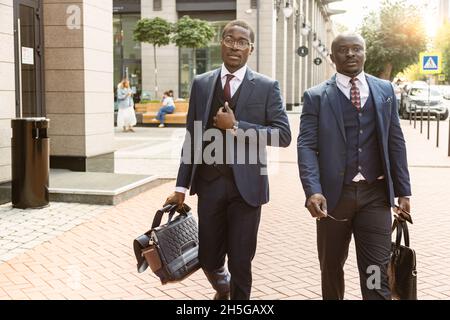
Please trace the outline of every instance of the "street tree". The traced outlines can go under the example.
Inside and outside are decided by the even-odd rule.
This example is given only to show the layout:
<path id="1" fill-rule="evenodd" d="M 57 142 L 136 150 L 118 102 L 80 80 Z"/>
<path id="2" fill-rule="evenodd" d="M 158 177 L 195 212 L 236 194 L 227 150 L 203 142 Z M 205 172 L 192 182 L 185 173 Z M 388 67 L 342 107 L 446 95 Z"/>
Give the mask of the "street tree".
<path id="1" fill-rule="evenodd" d="M 157 53 L 157 47 L 165 46 L 170 43 L 170 37 L 172 30 L 172 24 L 164 19 L 157 17 L 152 19 L 146 18 L 142 19 L 138 21 L 133 32 L 133 36 L 135 41 L 147 43 L 153 45 L 154 52 L 155 82 L 155 98 L 158 97 L 158 76 Z"/>
<path id="2" fill-rule="evenodd" d="M 175 43 L 177 47 L 183 48 L 189 48 L 193 49 L 193 65 L 194 77 L 196 74 L 196 49 L 206 47 L 214 36 L 215 35 L 214 28 L 206 21 L 201 20 L 197 19 L 192 19 L 188 16 L 183 16 L 174 26 L 174 34 L 171 40 Z"/>
<path id="3" fill-rule="evenodd" d="M 446 81 L 450 81 L 450 22 L 446 21 L 444 25 L 440 28 L 437 34 L 435 42 L 435 46 L 442 54 L 443 65 L 443 69 L 442 73 L 445 75 Z"/>
<path id="4" fill-rule="evenodd" d="M 381 9 L 377 12 L 372 12 L 365 17 L 360 31 L 366 41 L 367 47 L 366 51 L 367 57 L 367 61 L 365 67 L 365 71 L 381 78 L 385 79 L 392 80 L 395 75 L 410 65 L 418 61 L 419 53 L 425 50 L 427 41 L 424 23 L 421 14 L 420 8 L 412 5 L 403 0 L 384 0 Z"/>

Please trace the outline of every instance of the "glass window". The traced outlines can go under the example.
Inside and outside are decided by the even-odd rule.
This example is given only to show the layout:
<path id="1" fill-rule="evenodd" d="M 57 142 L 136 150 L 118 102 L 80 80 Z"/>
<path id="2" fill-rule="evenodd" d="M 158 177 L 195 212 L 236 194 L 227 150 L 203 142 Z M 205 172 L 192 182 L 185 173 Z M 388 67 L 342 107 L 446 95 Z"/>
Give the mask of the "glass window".
<path id="1" fill-rule="evenodd" d="M 115 85 L 114 92 L 116 92 L 116 87 L 123 77 L 127 76 L 130 81 L 130 85 L 135 93 L 135 101 L 139 101 L 142 88 L 141 59 L 141 43 L 133 41 L 133 30 L 137 22 L 141 18 L 139 14 L 114 14 L 113 24 L 114 42 L 114 81 Z"/>
<path id="2" fill-rule="evenodd" d="M 215 35 L 208 47 L 199 49 L 196 50 L 196 64 L 197 74 L 201 74 L 214 69 L 219 68 L 222 64 L 221 52 L 220 47 L 220 43 L 222 32 L 225 26 L 229 21 L 212 22 L 212 24 L 215 29 Z M 193 50 L 189 48 L 180 48 L 180 75 L 179 96 L 182 98 L 188 98 L 190 94 L 190 86 L 194 77 L 192 64 L 193 60 L 192 58 Z"/>

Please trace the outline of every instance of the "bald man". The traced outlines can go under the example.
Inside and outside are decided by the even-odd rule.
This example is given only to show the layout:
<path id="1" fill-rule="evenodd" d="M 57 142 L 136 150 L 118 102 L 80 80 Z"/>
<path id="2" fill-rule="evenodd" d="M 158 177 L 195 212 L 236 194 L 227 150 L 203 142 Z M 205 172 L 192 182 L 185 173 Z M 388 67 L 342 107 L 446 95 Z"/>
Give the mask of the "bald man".
<path id="1" fill-rule="evenodd" d="M 364 73 L 365 53 L 365 41 L 359 34 L 341 34 L 333 41 L 331 58 L 336 66 L 337 74 L 327 81 L 305 92 L 298 142 L 298 160 L 301 181 L 307 198 L 306 206 L 312 217 L 317 220 L 317 240 L 322 282 L 323 299 L 344 299 L 344 267 L 352 234 L 355 240 L 361 290 L 364 299 L 392 299 L 388 283 L 387 268 L 390 257 L 392 216 L 391 209 L 395 207 L 395 198 L 398 198 L 398 214 L 405 217 L 410 211 L 409 198 L 411 191 L 405 143 L 396 106 L 396 97 L 390 82 L 376 78 Z"/>

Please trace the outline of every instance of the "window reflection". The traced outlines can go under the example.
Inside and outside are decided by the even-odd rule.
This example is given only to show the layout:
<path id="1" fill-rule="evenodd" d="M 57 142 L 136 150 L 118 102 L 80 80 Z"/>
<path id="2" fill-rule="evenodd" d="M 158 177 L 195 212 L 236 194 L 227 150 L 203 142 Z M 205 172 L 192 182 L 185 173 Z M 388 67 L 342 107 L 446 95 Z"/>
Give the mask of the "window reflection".
<path id="1" fill-rule="evenodd" d="M 196 64 L 197 74 L 201 74 L 214 69 L 218 68 L 222 65 L 222 61 L 220 47 L 220 43 L 222 32 L 228 21 L 220 21 L 218 22 L 213 22 L 212 25 L 215 30 L 215 35 L 207 48 L 197 49 L 196 52 Z M 180 97 L 184 98 L 188 98 L 190 94 L 190 86 L 194 78 L 193 69 L 194 69 L 192 64 L 193 60 L 192 56 L 193 54 L 193 50 L 188 48 L 180 48 Z"/>
<path id="2" fill-rule="evenodd" d="M 133 41 L 133 30 L 137 22 L 141 18 L 139 14 L 114 14 L 113 22 L 114 60 L 114 85 L 116 86 L 124 76 L 128 76 L 131 87 L 135 93 L 135 101 L 139 101 L 142 88 L 141 54 L 141 43 Z M 116 87 L 113 88 L 116 95 Z"/>

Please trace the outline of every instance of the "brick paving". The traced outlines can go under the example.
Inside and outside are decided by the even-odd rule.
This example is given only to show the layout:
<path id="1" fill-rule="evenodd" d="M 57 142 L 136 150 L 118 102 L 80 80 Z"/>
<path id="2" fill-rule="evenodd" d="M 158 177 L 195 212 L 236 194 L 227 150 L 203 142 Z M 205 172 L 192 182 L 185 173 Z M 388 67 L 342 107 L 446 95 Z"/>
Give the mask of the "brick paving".
<path id="1" fill-rule="evenodd" d="M 181 283 L 162 286 L 152 273 L 137 274 L 131 241 L 149 227 L 154 213 L 168 194 L 173 191 L 174 183 L 170 182 L 153 189 L 115 207 L 102 207 L 101 211 L 40 244 L 36 244 L 15 256 L 0 264 L 0 299 L 154 299 L 169 300 L 192 299 L 199 300 L 212 298 L 213 292 L 201 271 Z M 315 237 L 315 223 L 303 206 L 305 198 L 299 182 L 294 141 L 289 149 L 282 150 L 271 159 L 279 159 L 271 169 L 271 203 L 264 207 L 259 237 L 257 254 L 253 264 L 254 280 L 252 298 L 256 300 L 283 299 L 320 299 L 320 280 Z M 450 218 L 446 201 L 449 197 L 450 161 L 445 155 L 443 149 L 436 149 L 431 142 L 410 127 L 408 122 L 402 122 L 408 145 L 414 196 L 412 202 L 414 224 L 410 229 L 412 247 L 417 251 L 419 299 L 450 299 L 450 252 Z M 361 299 L 354 248 L 352 244 L 346 267 L 346 299 Z M 15 214 L 5 206 L 0 208 L 0 226 L 17 220 L 9 219 Z M 290 117 L 294 136 L 298 134 L 298 114 Z M 80 211 L 89 214 L 98 209 L 79 206 Z M 51 204 L 62 209 L 67 206 L 67 216 L 71 211 L 69 204 Z M 196 210 L 196 198 L 190 198 L 186 201 Z M 40 211 L 32 211 L 37 217 Z"/>

